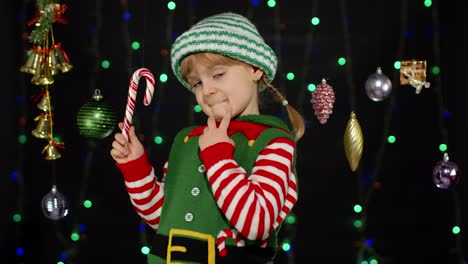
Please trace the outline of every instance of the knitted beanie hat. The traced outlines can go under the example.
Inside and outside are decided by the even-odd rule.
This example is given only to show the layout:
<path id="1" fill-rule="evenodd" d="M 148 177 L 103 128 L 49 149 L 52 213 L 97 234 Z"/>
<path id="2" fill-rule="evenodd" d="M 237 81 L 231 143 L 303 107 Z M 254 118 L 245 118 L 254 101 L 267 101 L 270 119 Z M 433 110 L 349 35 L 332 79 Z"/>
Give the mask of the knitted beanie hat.
<path id="1" fill-rule="evenodd" d="M 198 22 L 176 39 L 172 46 L 171 53 L 171 64 L 173 72 L 181 83 L 190 90 L 190 85 L 183 80 L 180 74 L 180 62 L 187 56 L 194 53 L 203 52 L 209 52 L 221 54 L 247 63 L 260 68 L 266 73 L 267 78 L 270 82 L 274 79 L 277 68 L 277 58 L 271 47 L 267 45 L 255 26 L 249 20 L 243 16 L 232 12 L 227 12 L 208 17 Z"/>

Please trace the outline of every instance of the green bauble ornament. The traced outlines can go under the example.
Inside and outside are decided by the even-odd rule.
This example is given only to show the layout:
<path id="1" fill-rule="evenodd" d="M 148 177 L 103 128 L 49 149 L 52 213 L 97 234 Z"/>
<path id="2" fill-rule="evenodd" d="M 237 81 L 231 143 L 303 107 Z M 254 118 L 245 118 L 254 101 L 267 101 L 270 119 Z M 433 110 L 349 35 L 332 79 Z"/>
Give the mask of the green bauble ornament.
<path id="1" fill-rule="evenodd" d="M 81 135 L 86 138 L 99 139 L 103 139 L 110 135 L 114 129 L 116 123 L 117 117 L 111 107 L 106 104 L 102 101 L 103 97 L 100 90 L 96 89 L 93 95 L 91 100 L 83 105 L 80 109 L 77 115 L 77 124 Z"/>

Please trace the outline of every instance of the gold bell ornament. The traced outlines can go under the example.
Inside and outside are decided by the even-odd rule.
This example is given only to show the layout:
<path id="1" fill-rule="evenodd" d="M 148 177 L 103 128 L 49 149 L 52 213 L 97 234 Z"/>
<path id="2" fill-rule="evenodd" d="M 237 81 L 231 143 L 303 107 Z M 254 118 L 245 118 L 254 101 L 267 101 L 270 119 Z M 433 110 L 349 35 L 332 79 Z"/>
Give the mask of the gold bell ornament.
<path id="1" fill-rule="evenodd" d="M 63 148 L 63 143 L 59 142 L 54 141 L 56 140 L 51 140 L 48 145 L 46 145 L 42 151 L 42 155 L 43 154 L 45 159 L 48 160 L 55 160 L 61 158 L 61 155 L 58 149 L 59 148 Z"/>
<path id="2" fill-rule="evenodd" d="M 345 154 L 348 161 L 350 167 L 353 172 L 357 169 L 362 155 L 363 147 L 363 135 L 358 121 L 354 112 L 352 111 L 345 130 L 344 140 L 344 144 Z"/>
<path id="3" fill-rule="evenodd" d="M 52 76 L 53 75 L 55 75 L 59 73 L 65 73 L 71 70 L 73 67 L 70 62 L 65 52 L 62 48 L 60 43 L 53 45 L 50 51 L 49 50 L 48 61 Z"/>
<path id="4" fill-rule="evenodd" d="M 41 61 L 42 56 L 41 55 L 40 47 L 37 47 L 32 50 L 24 65 L 20 67 L 20 71 L 25 73 L 34 74 L 38 71 Z"/>
<path id="5" fill-rule="evenodd" d="M 39 102 L 36 106 L 41 110 L 45 112 L 50 112 L 48 111 L 53 109 L 53 108 L 50 102 L 50 95 L 47 93 L 43 93 L 42 96 L 41 100 Z"/>
<path id="6" fill-rule="evenodd" d="M 48 139 L 52 138 L 52 123 L 51 119 L 47 113 L 42 113 L 42 114 L 36 117 L 34 121 L 38 121 L 36 128 L 32 131 L 32 135 L 36 137 L 37 138 L 44 139 Z"/>
<path id="7" fill-rule="evenodd" d="M 54 79 L 53 79 L 49 65 L 46 61 L 41 61 L 39 68 L 34 75 L 31 80 L 31 84 L 32 83 L 36 85 L 50 85 L 54 83 Z"/>

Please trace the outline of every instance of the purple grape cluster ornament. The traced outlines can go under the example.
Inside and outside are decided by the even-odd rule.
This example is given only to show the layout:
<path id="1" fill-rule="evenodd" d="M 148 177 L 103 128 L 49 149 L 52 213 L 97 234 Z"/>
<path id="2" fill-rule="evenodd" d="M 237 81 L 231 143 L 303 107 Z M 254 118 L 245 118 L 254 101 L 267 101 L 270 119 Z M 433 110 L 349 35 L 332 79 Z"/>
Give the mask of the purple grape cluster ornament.
<path id="1" fill-rule="evenodd" d="M 448 153 L 444 153 L 443 160 L 437 163 L 433 170 L 433 181 L 435 185 L 439 188 L 444 189 L 451 189 L 458 183 L 461 173 L 459 168 L 457 164 L 453 162 L 449 161 Z"/>

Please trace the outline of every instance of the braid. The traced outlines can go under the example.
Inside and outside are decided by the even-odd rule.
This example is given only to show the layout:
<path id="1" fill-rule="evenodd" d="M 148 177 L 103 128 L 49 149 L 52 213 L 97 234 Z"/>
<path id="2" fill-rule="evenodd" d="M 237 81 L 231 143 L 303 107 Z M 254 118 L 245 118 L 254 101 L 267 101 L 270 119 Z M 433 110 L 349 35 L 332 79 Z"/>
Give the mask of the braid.
<path id="1" fill-rule="evenodd" d="M 296 142 L 297 141 L 302 137 L 305 131 L 304 119 L 303 119 L 302 115 L 298 112 L 290 105 L 288 103 L 286 99 L 277 88 L 270 83 L 267 78 L 265 74 L 262 77 L 261 82 L 266 88 L 266 89 L 272 93 L 273 93 L 275 101 L 280 102 L 285 106 L 288 113 L 288 116 L 291 122 L 291 123 Z"/>

